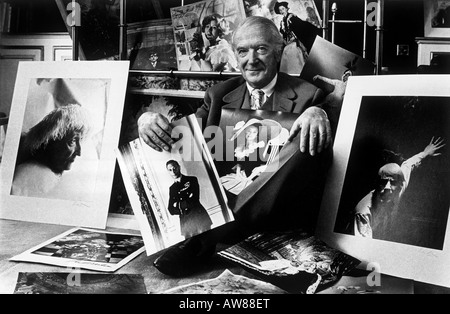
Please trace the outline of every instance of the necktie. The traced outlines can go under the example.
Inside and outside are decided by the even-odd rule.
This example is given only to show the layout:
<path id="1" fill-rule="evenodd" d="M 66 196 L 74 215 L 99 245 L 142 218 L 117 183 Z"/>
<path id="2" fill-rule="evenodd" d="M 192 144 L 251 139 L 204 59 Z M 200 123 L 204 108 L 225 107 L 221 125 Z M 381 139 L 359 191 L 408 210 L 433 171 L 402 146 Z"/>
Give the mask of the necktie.
<path id="1" fill-rule="evenodd" d="M 252 92 L 253 105 L 252 103 L 252 110 L 259 110 L 262 106 L 265 93 L 262 90 L 256 89 Z"/>

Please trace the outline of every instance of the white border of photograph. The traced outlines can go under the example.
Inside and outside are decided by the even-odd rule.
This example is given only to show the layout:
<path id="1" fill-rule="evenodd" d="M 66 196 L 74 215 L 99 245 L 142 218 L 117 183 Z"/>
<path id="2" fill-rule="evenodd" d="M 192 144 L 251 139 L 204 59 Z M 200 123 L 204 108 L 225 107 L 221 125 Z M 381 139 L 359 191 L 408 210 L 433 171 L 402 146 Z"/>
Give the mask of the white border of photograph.
<path id="1" fill-rule="evenodd" d="M 28 262 L 58 266 L 79 269 L 77 268 L 106 272 L 114 272 L 127 264 L 143 252 L 146 249 L 144 245 L 118 263 L 114 264 L 100 262 L 79 260 L 68 258 L 57 257 L 34 254 L 32 253 L 80 230 L 89 232 L 102 234 L 121 235 L 137 237 L 142 238 L 140 234 L 116 232 L 112 232 L 103 230 L 96 230 L 84 228 L 73 228 L 30 249 L 22 253 L 11 258 L 10 261 Z"/>
<path id="2" fill-rule="evenodd" d="M 436 285 L 450 287 L 450 273 L 447 268 L 450 260 L 450 218 L 447 222 L 445 234 L 444 246 L 442 251 L 415 246 L 348 235 L 334 232 L 335 225 L 352 147 L 362 100 L 366 96 L 401 96 L 434 97 L 450 97 L 450 75 L 430 75 L 426 76 L 412 75 L 400 75 L 398 76 L 356 76 L 349 79 L 334 145 L 334 160 L 329 175 L 322 202 L 316 234 L 322 240 L 329 245 L 346 253 L 362 261 L 364 265 L 375 263 L 377 271 L 386 274 Z"/>
<path id="3" fill-rule="evenodd" d="M 103 61 L 99 62 L 85 61 L 62 61 L 60 62 L 21 62 L 19 66 L 6 138 L 3 159 L 1 164 L 0 199 L 0 218 L 25 221 L 65 225 L 79 227 L 106 228 L 111 190 L 116 159 L 115 150 L 118 144 L 129 69 L 129 61 Z M 10 195 L 21 134 L 23 130 L 24 120 L 30 89 L 30 82 L 40 78 L 109 80 L 109 93 L 106 106 L 105 121 L 101 143 L 101 149 L 98 153 L 98 163 L 94 186 L 91 197 L 75 201 L 45 198 L 36 198 L 14 195 Z"/>

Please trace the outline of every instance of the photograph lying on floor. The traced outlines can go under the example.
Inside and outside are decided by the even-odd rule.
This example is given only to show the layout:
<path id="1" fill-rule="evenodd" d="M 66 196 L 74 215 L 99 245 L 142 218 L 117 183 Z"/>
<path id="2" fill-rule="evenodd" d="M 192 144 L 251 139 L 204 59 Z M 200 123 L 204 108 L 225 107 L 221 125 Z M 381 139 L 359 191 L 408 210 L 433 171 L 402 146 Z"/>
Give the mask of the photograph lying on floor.
<path id="1" fill-rule="evenodd" d="M 5 155 L 2 164 L 2 202 L 0 218 L 89 227 L 105 228 L 114 167 L 114 151 L 118 143 L 128 72 L 128 62 L 106 62 L 93 63 L 44 62 L 21 63 L 19 67 L 5 146 Z"/>
<path id="2" fill-rule="evenodd" d="M 103 230 L 95 230 L 79 228 L 74 228 L 10 259 L 12 261 L 28 262 L 52 265 L 78 269 L 85 269 L 106 272 L 114 272 L 128 263 L 142 253 L 145 249 L 142 236 L 134 234 L 107 232 Z"/>
<path id="3" fill-rule="evenodd" d="M 25 273 L 21 272 L 18 276 L 16 286 L 14 290 L 14 294 L 81 294 L 147 294 L 143 276 L 134 274 L 102 274 L 80 273 Z"/>
<path id="4" fill-rule="evenodd" d="M 151 148 L 140 139 L 121 146 L 117 154 L 119 164 L 133 211 L 141 230 L 145 242 L 147 254 L 150 255 L 182 241 L 230 222 L 234 219 L 231 211 L 227 206 L 226 196 L 222 187 L 219 182 L 219 178 L 198 123 L 193 114 L 175 122 L 172 138 L 179 140 L 170 152 L 159 152 Z"/>
<path id="5" fill-rule="evenodd" d="M 335 145 L 335 161 L 324 197 L 321 213 L 323 225 L 317 230 L 341 249 L 365 261 L 379 263 L 384 273 L 446 286 L 450 286 L 450 277 L 439 272 L 447 263 L 450 254 L 448 245 L 450 196 L 450 176 L 447 170 L 450 166 L 449 145 L 450 133 L 449 119 L 450 115 L 448 76 L 399 76 L 390 78 L 370 77 L 355 77 L 350 79 L 342 110 L 341 121 L 346 120 L 345 124 L 339 125 Z"/>
<path id="6" fill-rule="evenodd" d="M 245 18 L 245 14 L 242 0 L 230 0 L 226 1 L 216 0 L 206 0 L 183 6 L 171 8 L 171 16 L 173 25 L 178 66 L 178 70 L 201 71 L 217 71 L 236 72 L 238 69 L 238 63 L 231 46 L 231 41 L 233 33 L 237 27 Z"/>

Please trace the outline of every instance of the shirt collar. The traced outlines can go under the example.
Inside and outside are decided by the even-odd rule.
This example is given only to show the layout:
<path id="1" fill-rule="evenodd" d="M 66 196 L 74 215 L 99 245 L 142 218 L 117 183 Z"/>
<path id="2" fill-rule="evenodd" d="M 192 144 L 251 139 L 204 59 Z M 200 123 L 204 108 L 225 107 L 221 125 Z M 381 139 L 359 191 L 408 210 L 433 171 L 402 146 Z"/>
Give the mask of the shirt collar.
<path id="1" fill-rule="evenodd" d="M 276 74 L 276 75 L 274 78 L 268 85 L 261 89 L 265 94 L 267 98 L 271 97 L 271 96 L 274 92 L 278 77 L 278 74 Z M 247 87 L 251 95 L 255 88 L 252 87 L 247 83 Z"/>

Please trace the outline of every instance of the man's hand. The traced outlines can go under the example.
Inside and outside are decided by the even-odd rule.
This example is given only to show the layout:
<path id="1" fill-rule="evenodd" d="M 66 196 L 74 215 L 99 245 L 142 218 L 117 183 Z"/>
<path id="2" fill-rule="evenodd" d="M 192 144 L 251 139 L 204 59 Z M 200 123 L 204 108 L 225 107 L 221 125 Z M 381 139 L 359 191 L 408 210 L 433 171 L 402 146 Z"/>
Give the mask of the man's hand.
<path id="1" fill-rule="evenodd" d="M 138 128 L 140 136 L 146 144 L 157 151 L 162 152 L 163 150 L 170 151 L 171 147 L 176 143 L 171 139 L 172 128 L 167 118 L 162 115 L 158 113 L 150 112 L 146 112 L 141 115 L 138 121 Z"/>
<path id="2" fill-rule="evenodd" d="M 433 137 L 429 145 L 425 148 L 423 152 L 426 156 L 430 156 L 433 157 L 441 155 L 438 151 L 445 146 L 444 141 L 443 139 L 439 138 L 436 139 Z"/>
<path id="3" fill-rule="evenodd" d="M 326 114 L 325 111 L 317 107 L 310 107 L 296 120 L 290 132 L 290 135 L 288 141 L 292 141 L 301 131 L 300 144 L 300 149 L 302 153 L 306 153 L 308 146 L 312 157 L 328 148 L 332 141 L 332 133 L 330 123 Z"/>
<path id="4" fill-rule="evenodd" d="M 326 96 L 325 101 L 325 102 L 330 104 L 333 105 L 341 105 L 346 91 L 347 83 L 340 80 L 332 79 L 328 78 L 318 75 L 316 75 L 313 79 L 316 84 L 318 82 L 316 81 L 321 81 L 330 85 L 334 88 L 332 92 Z"/>

